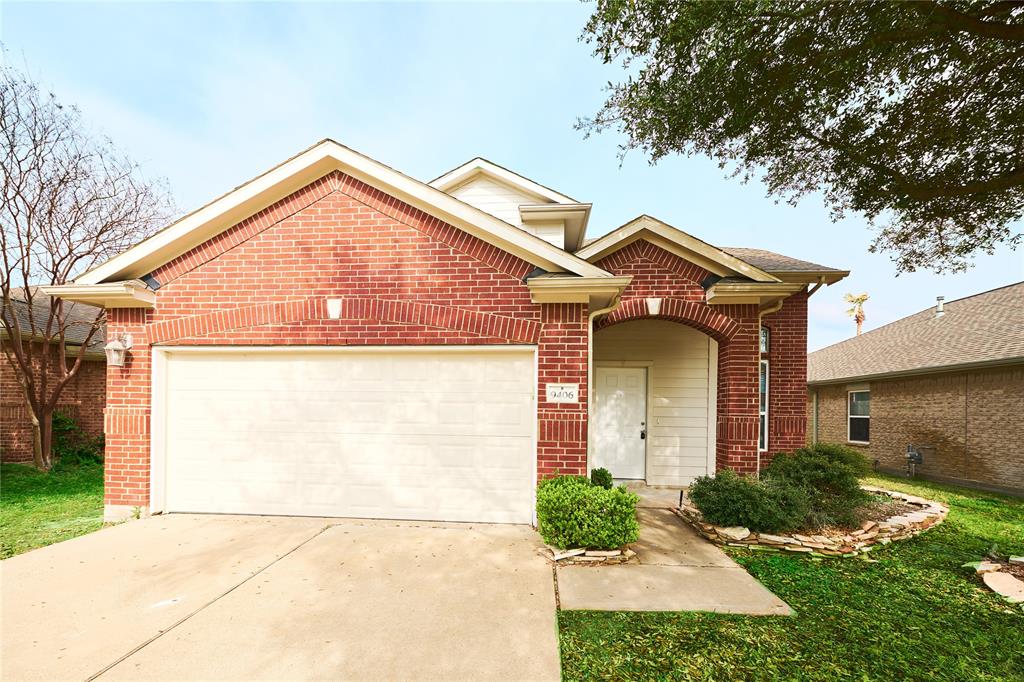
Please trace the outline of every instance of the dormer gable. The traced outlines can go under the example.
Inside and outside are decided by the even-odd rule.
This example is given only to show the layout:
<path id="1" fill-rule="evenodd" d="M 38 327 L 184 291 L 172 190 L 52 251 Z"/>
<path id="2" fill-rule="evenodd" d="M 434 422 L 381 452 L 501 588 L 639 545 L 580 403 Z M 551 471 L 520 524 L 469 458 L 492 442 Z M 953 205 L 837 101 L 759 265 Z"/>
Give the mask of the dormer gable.
<path id="1" fill-rule="evenodd" d="M 431 186 L 494 216 L 507 223 L 537 236 L 562 249 L 573 251 L 580 247 L 592 205 L 578 202 L 572 198 L 478 156 L 430 182 Z"/>

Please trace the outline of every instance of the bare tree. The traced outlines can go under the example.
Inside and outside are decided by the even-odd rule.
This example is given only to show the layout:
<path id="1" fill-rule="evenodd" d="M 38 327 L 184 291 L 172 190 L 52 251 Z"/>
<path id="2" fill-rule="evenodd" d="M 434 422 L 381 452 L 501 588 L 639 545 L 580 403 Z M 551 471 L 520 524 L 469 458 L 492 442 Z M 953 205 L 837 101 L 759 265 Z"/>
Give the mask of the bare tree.
<path id="1" fill-rule="evenodd" d="M 0 199 L 0 245 L 3 255 L 0 285 L 3 307 L 2 328 L 8 341 L 2 348 L 21 385 L 32 416 L 34 465 L 45 471 L 52 466 L 52 416 L 63 390 L 78 373 L 86 352 L 104 321 L 104 310 L 84 319 L 79 310 L 69 315 L 73 306 L 40 293 L 35 285 L 61 285 L 153 232 L 172 210 L 165 185 L 144 180 L 137 165 L 119 152 L 109 139 L 89 133 L 75 107 L 61 105 L 52 93 L 44 93 L 30 78 L 6 65 L 0 67 L 0 163 L 2 167 L 2 195 Z M 18 316 L 15 305 L 25 305 L 31 314 Z M 69 334 L 77 342 L 77 348 L 69 346 Z M 31 311 L 45 310 L 39 320 Z"/>

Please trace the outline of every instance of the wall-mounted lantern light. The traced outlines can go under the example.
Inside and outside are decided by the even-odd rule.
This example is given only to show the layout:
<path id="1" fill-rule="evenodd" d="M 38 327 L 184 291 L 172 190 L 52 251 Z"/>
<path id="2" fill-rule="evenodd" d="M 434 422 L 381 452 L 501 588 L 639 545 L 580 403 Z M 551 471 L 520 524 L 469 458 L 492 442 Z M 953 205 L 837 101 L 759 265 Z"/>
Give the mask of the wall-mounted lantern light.
<path id="1" fill-rule="evenodd" d="M 127 351 L 132 348 L 132 340 L 130 335 L 121 335 L 110 340 L 104 347 L 108 366 L 121 367 L 123 366 L 127 355 Z"/>
<path id="2" fill-rule="evenodd" d="M 342 299 L 327 299 L 326 302 L 328 315 L 330 319 L 340 319 L 342 308 Z"/>

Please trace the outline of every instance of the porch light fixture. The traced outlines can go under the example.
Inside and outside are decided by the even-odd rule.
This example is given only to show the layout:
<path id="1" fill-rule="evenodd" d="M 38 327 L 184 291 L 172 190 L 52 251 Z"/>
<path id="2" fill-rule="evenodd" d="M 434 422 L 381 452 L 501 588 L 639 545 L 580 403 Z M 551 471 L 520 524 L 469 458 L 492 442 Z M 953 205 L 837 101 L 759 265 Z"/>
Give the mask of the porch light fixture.
<path id="1" fill-rule="evenodd" d="M 327 299 L 326 302 L 328 315 L 330 319 L 340 319 L 342 308 L 342 299 Z"/>
<path id="2" fill-rule="evenodd" d="M 108 366 L 119 367 L 123 367 L 127 355 L 127 351 L 132 348 L 132 339 L 130 335 L 121 335 L 112 339 L 105 345 L 104 349 Z"/>

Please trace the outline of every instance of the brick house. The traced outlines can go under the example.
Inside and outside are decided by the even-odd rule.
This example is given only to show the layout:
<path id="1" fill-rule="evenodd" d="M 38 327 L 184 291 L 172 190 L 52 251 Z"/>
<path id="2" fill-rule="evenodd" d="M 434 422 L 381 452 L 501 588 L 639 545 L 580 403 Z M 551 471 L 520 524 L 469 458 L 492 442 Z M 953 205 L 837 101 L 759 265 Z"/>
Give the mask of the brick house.
<path id="1" fill-rule="evenodd" d="M 74 418 L 88 435 L 94 437 L 103 434 L 103 411 L 105 406 L 106 384 L 105 356 L 103 350 L 104 329 L 99 329 L 90 343 L 79 371 L 62 392 L 57 409 Z M 0 458 L 3 462 L 32 463 L 33 437 L 31 413 L 15 371 L 7 357 L 0 356 Z M 33 294 L 31 306 L 21 289 L 11 288 L 11 310 L 5 310 L 4 314 L 17 314 L 24 337 L 31 335 L 31 329 L 45 329 L 49 311 L 49 298 L 40 293 Z M 93 306 L 75 303 L 65 311 L 67 324 L 66 341 L 66 359 L 69 367 L 73 365 L 79 349 L 99 311 Z M 57 378 L 58 348 L 52 344 L 46 346 L 48 372 L 54 382 Z M 33 344 L 32 357 L 36 359 L 36 368 L 40 372 L 43 343 L 38 340 L 22 342 Z M 0 326 L 0 347 L 7 352 L 10 342 L 4 329 Z"/>
<path id="2" fill-rule="evenodd" d="M 754 473 L 773 453 L 805 442 L 807 296 L 848 273 L 757 250 L 718 248 L 645 215 L 596 240 L 584 241 L 591 206 L 482 159 L 475 159 L 426 184 L 327 139 L 177 222 L 52 294 L 109 308 L 108 338 L 132 337 L 126 364 L 108 370 L 106 508 L 108 518 L 124 517 L 136 506 L 152 512 L 176 511 L 293 514 L 529 523 L 537 478 L 605 466 L 618 478 L 678 486 L 724 467 Z"/>
<path id="3" fill-rule="evenodd" d="M 923 477 L 1001 491 L 1024 493 L 1024 282 L 938 305 L 809 355 L 808 436 L 811 440 L 847 443 L 864 451 L 884 471 L 903 473 L 907 471 L 907 446 L 913 444 L 923 459 L 914 472 Z"/>

